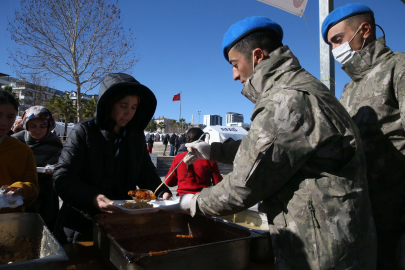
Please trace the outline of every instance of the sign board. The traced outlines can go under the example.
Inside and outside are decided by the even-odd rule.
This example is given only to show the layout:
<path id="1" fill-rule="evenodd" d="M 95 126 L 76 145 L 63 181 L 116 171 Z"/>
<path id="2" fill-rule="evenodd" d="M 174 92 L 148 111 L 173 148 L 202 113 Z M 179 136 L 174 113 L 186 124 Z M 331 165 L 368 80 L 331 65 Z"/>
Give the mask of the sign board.
<path id="1" fill-rule="evenodd" d="M 302 15 L 305 10 L 308 0 L 257 0 L 264 3 L 270 5 L 288 12 L 301 17 Z"/>

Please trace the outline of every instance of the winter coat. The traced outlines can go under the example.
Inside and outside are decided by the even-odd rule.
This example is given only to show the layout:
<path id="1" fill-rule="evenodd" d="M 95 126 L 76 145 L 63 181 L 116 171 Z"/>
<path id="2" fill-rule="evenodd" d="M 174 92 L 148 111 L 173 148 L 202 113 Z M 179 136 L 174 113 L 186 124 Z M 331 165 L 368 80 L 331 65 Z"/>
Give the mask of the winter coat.
<path id="1" fill-rule="evenodd" d="M 172 135 L 169 140 L 170 144 L 171 145 L 175 145 L 175 135 Z"/>
<path id="2" fill-rule="evenodd" d="M 119 73 L 107 75 L 104 79 L 99 91 L 99 98 L 96 111 L 96 116 L 76 124 L 65 144 L 54 173 L 54 188 L 63 201 L 60 216 L 54 234 L 63 242 L 72 242 L 91 239 L 92 223 L 89 218 L 96 214 L 100 214 L 99 210 L 93 205 L 92 200 L 96 195 L 101 194 L 112 200 L 131 199 L 127 194 L 129 190 L 140 188 L 155 190 L 161 181 L 151 160 L 145 144 L 145 136 L 143 131 L 154 114 L 157 102 L 153 93 L 146 87 L 140 84 L 129 75 Z M 124 96 L 128 94 L 137 94 L 141 99 L 134 116 L 126 126 L 126 134 L 123 138 L 121 143 L 125 146 L 121 165 L 126 169 L 126 173 L 116 181 L 114 143 L 116 136 L 113 130 L 115 123 L 110 116 L 110 112 L 106 109 L 108 104 L 117 96 Z M 159 196 L 166 192 L 170 192 L 167 187 L 162 187 Z"/>
<path id="3" fill-rule="evenodd" d="M 400 219 L 404 216 L 405 210 L 405 105 L 405 53 L 393 53 L 386 44 L 383 36 L 356 53 L 351 60 L 344 65 L 343 70 L 353 79 L 344 88 L 341 98 L 341 103 L 347 110 L 359 129 L 365 153 L 367 168 L 367 176 L 371 203 L 377 229 L 388 230 L 401 230 Z"/>
<path id="4" fill-rule="evenodd" d="M 247 81 L 242 93 L 256 105 L 251 117 L 252 123 L 249 133 L 242 139 L 234 160 L 234 170 L 230 173 L 216 186 L 203 189 L 201 193 L 193 197 L 191 205 L 192 214 L 199 210 L 206 215 L 225 215 L 237 213 L 263 200 L 260 210 L 267 213 L 275 257 L 276 269 L 318 270 L 335 269 L 375 269 L 376 259 L 376 236 L 367 187 L 364 153 L 357 127 L 341 104 L 322 83 L 302 68 L 287 46 L 283 46 L 271 53 L 269 57 L 258 64 Z M 220 162 L 214 153 L 222 153 L 221 144 L 212 143 L 211 160 Z M 232 149 L 238 143 L 234 142 L 227 145 Z"/>
<path id="5" fill-rule="evenodd" d="M 180 144 L 185 144 L 186 143 L 186 139 L 184 135 L 182 135 L 179 140 L 180 142 Z"/>
<path id="6" fill-rule="evenodd" d="M 164 145 L 167 145 L 169 141 L 169 138 L 166 136 L 165 135 L 163 142 Z"/>
<path id="7" fill-rule="evenodd" d="M 180 162 L 182 162 L 178 167 L 171 175 L 170 177 L 166 179 L 166 184 L 171 187 L 178 186 L 177 191 L 179 196 L 190 193 L 190 194 L 194 194 L 199 192 L 205 187 L 209 187 L 218 184 L 223 178 L 220 173 L 216 162 L 214 162 L 202 159 L 199 159 L 190 166 L 190 170 L 187 176 L 188 166 L 182 161 L 185 156 L 188 152 L 183 152 L 182 154 L 178 154 L 173 160 L 171 167 L 168 173 L 168 176 L 178 164 Z"/>
<path id="8" fill-rule="evenodd" d="M 153 147 L 154 142 L 152 138 L 150 137 L 148 141 L 148 147 Z"/>
<path id="9" fill-rule="evenodd" d="M 37 167 L 43 167 L 50 163 L 52 165 L 57 163 L 61 152 L 63 147 L 62 143 L 59 137 L 51 132 L 48 132 L 44 137 L 37 141 L 28 134 L 30 133 L 26 130 L 24 130 L 19 132 L 12 135 L 14 137 L 18 139 L 23 143 L 28 145 L 32 150 L 35 157 Z"/>

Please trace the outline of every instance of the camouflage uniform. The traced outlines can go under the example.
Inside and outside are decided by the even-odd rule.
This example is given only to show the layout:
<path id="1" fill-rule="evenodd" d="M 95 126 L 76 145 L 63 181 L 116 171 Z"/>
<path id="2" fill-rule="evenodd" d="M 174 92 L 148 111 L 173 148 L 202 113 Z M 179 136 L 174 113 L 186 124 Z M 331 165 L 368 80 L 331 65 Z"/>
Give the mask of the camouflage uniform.
<path id="1" fill-rule="evenodd" d="M 222 182 L 213 187 L 203 189 L 201 193 L 194 196 L 191 202 L 191 214 L 198 210 L 207 215 L 219 216 L 240 212 L 263 200 L 260 210 L 267 213 L 276 261 L 276 269 L 317 269 L 375 269 L 376 238 L 367 189 L 364 155 L 357 128 L 343 107 L 324 85 L 302 68 L 287 46 L 283 46 L 271 53 L 269 58 L 259 62 L 241 93 L 255 103 L 250 131 L 241 142 L 234 161 L 234 171 L 227 175 Z M 211 152 L 212 159 L 216 160 L 215 153 L 222 153 L 214 143 Z"/>
<path id="2" fill-rule="evenodd" d="M 355 122 L 359 129 L 366 158 L 369 191 L 378 238 L 379 254 L 378 264 L 383 263 L 382 260 L 395 260 L 396 245 L 403 228 L 399 223 L 404 214 L 405 206 L 405 106 L 405 53 L 394 53 L 386 46 L 384 37 L 376 40 L 360 51 L 356 53 L 352 59 L 343 66 L 344 71 L 353 79 L 345 87 L 341 98 L 341 102 Z M 394 266 L 385 265 L 382 269 L 394 269 Z"/>

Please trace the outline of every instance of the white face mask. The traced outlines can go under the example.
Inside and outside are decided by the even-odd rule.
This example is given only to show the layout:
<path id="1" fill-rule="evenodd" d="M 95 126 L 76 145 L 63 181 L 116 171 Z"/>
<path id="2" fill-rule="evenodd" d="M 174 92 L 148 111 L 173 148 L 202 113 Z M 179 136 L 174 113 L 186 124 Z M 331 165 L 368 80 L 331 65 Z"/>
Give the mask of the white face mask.
<path id="1" fill-rule="evenodd" d="M 352 49 L 349 44 L 351 42 L 358 32 L 360 30 L 361 26 L 357 29 L 357 30 L 354 35 L 349 41 L 344 43 L 338 47 L 332 50 L 332 53 L 336 61 L 343 65 L 344 64 L 350 60 L 354 55 L 357 52 L 353 50 Z M 362 49 L 365 43 L 365 39 L 363 43 L 363 44 L 360 50 Z"/>

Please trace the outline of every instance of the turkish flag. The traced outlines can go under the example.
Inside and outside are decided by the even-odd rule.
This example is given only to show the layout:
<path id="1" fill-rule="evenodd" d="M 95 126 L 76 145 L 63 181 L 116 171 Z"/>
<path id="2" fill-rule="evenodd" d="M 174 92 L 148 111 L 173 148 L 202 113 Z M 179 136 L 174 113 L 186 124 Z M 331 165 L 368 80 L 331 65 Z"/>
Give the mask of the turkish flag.
<path id="1" fill-rule="evenodd" d="M 181 100 L 180 99 L 180 93 L 178 94 L 173 97 L 173 101 Z"/>

